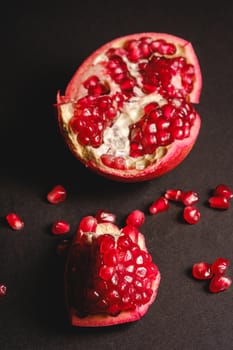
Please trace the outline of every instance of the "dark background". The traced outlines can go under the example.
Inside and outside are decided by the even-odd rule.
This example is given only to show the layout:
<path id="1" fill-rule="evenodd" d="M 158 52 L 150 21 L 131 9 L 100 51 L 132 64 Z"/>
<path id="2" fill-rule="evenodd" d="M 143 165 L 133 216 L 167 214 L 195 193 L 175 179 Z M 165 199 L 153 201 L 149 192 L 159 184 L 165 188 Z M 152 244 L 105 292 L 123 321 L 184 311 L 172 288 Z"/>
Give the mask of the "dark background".
<path id="1" fill-rule="evenodd" d="M 219 256 L 229 258 L 231 265 L 228 272 L 232 277 L 233 253 L 233 209 L 222 211 L 210 209 L 206 203 L 212 189 L 221 182 L 233 187 L 233 163 L 232 159 L 233 139 L 233 68 L 233 6 L 231 2 L 214 3 L 151 1 L 76 1 L 39 2 L 29 1 L 9 2 L 1 8 L 0 32 L 1 38 L 0 151 L 0 281 L 8 285 L 7 296 L 0 300 L 0 350 L 118 349 L 201 350 L 233 349 L 233 287 L 224 293 L 214 294 L 208 293 L 208 284 L 196 281 L 190 276 L 190 269 L 193 263 L 204 260 L 211 262 Z M 202 118 L 202 127 L 197 143 L 188 158 L 176 169 L 160 178 L 140 184 L 116 183 L 97 176 L 79 164 L 66 147 L 59 133 L 54 106 L 57 90 L 64 89 L 75 70 L 88 55 L 102 44 L 119 36 L 146 31 L 165 32 L 180 36 L 192 42 L 199 58 L 203 74 L 203 87 L 200 104 L 196 107 Z M 56 246 L 61 238 L 50 235 L 50 225 L 61 218 L 70 222 L 71 230 L 67 237 L 72 237 L 82 216 L 95 213 L 100 207 L 115 212 L 121 224 L 129 212 L 137 208 L 146 211 L 146 221 L 142 228 L 149 250 L 160 269 L 162 278 L 157 299 L 142 320 L 131 324 L 105 328 L 89 329 L 69 327 L 63 297 L 63 260 L 56 255 Z M 149 204 L 167 189 L 178 187 L 187 190 L 191 189 L 199 192 L 200 200 L 197 205 L 201 212 L 201 222 L 192 226 L 180 221 L 181 207 L 173 204 L 168 212 L 153 217 L 148 215 Z M 46 195 L 51 188 L 58 183 L 66 187 L 68 194 L 67 201 L 57 206 L 52 206 L 46 200 Z M 17 212 L 25 221 L 25 228 L 19 232 L 11 230 L 5 222 L 5 215 L 13 211 Z"/>

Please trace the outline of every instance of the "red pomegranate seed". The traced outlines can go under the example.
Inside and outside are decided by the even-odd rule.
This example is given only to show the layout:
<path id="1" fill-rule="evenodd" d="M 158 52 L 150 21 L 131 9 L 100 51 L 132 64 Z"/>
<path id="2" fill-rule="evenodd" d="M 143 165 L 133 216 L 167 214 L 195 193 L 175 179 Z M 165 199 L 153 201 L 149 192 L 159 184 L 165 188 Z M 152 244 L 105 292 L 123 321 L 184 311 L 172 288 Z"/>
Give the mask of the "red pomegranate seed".
<path id="1" fill-rule="evenodd" d="M 94 232 L 96 231 L 97 223 L 97 219 L 95 217 L 91 216 L 84 216 L 80 222 L 79 226 L 79 230 L 85 232 Z"/>
<path id="2" fill-rule="evenodd" d="M 233 196 L 233 194 L 231 190 L 227 185 L 223 184 L 219 184 L 215 189 L 214 194 L 218 196 L 222 196 L 228 199 L 232 198 Z"/>
<path id="3" fill-rule="evenodd" d="M 213 274 L 211 267 L 211 264 L 210 264 L 206 262 L 198 262 L 200 263 L 195 263 L 192 268 L 192 274 L 194 278 L 202 280 L 208 279 L 212 278 Z"/>
<path id="4" fill-rule="evenodd" d="M 137 227 L 139 227 L 144 223 L 145 219 L 145 214 L 141 211 L 137 209 L 137 210 L 132 211 L 127 217 L 126 219 L 126 223 L 127 225 L 131 225 Z"/>
<path id="5" fill-rule="evenodd" d="M 184 192 L 182 195 L 182 201 L 185 206 L 190 206 L 198 202 L 199 198 L 198 193 L 193 191 L 187 191 L 189 192 Z"/>
<path id="6" fill-rule="evenodd" d="M 0 286 L 0 297 L 4 297 L 5 296 L 7 292 L 7 288 L 6 285 L 1 283 Z"/>
<path id="7" fill-rule="evenodd" d="M 211 266 L 211 270 L 213 273 L 214 274 L 219 275 L 223 275 L 226 271 L 229 266 L 229 260 L 224 258 L 219 257 L 213 262 Z"/>
<path id="8" fill-rule="evenodd" d="M 68 233 L 70 229 L 70 225 L 66 221 L 60 220 L 62 221 L 58 221 L 54 223 L 53 224 L 51 230 L 51 232 L 55 235 L 63 234 Z"/>
<path id="9" fill-rule="evenodd" d="M 201 216 L 199 211 L 196 207 L 190 206 L 186 206 L 184 209 L 183 213 L 183 217 L 186 222 L 190 224 L 197 224 L 200 220 Z"/>
<path id="10" fill-rule="evenodd" d="M 108 222 L 115 223 L 116 221 L 116 215 L 110 212 L 109 212 L 101 209 L 97 211 L 95 217 L 96 218 L 98 223 Z"/>
<path id="11" fill-rule="evenodd" d="M 129 235 L 129 236 L 134 243 L 138 243 L 139 233 L 138 228 L 135 226 L 130 225 L 126 225 L 122 230 L 123 233 L 127 235 Z"/>
<path id="12" fill-rule="evenodd" d="M 6 217 L 6 219 L 10 227 L 15 230 L 20 230 L 24 227 L 24 223 L 20 217 L 15 213 L 9 213 Z"/>
<path id="13" fill-rule="evenodd" d="M 227 209 L 231 206 L 230 205 L 229 199 L 228 199 L 225 197 L 217 195 L 210 197 L 208 201 L 211 208 L 222 209 Z"/>
<path id="14" fill-rule="evenodd" d="M 210 292 L 215 293 L 221 292 L 226 290 L 230 287 L 232 283 L 232 279 L 229 277 L 221 275 L 215 275 L 210 282 L 209 288 Z"/>
<path id="15" fill-rule="evenodd" d="M 149 208 L 149 211 L 151 215 L 166 211 L 168 210 L 169 206 L 168 200 L 164 197 L 162 196 L 153 202 Z"/>
<path id="16" fill-rule="evenodd" d="M 66 191 L 64 187 L 60 185 L 56 185 L 47 195 L 47 200 L 52 204 L 57 204 L 62 202 L 66 199 L 67 195 Z"/>
<path id="17" fill-rule="evenodd" d="M 181 201 L 182 197 L 182 191 L 179 189 L 168 189 L 170 190 L 166 190 L 165 195 L 164 195 L 166 199 L 173 201 Z"/>

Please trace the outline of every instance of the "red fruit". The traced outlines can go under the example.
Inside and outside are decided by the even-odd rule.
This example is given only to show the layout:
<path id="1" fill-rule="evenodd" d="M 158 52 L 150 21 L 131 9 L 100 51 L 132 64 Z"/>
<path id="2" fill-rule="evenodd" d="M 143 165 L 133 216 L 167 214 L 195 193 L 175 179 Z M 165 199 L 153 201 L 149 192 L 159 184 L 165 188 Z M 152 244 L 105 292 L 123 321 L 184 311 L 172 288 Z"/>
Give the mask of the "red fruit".
<path id="1" fill-rule="evenodd" d="M 114 180 L 129 182 L 143 181 L 160 176 L 171 170 L 183 161 L 191 150 L 198 136 L 201 123 L 199 115 L 195 110 L 191 103 L 198 103 L 202 86 L 202 77 L 197 57 L 191 44 L 183 39 L 172 35 L 161 33 L 138 33 L 115 39 L 99 48 L 88 57 L 77 70 L 68 85 L 62 97 L 58 91 L 57 98 L 58 120 L 61 131 L 70 149 L 77 158 L 88 167 L 99 174 Z"/>
<path id="2" fill-rule="evenodd" d="M 150 214 L 154 215 L 155 214 L 166 211 L 168 210 L 169 206 L 168 200 L 164 197 L 162 196 L 157 199 L 150 205 L 149 210 Z"/>
<path id="3" fill-rule="evenodd" d="M 19 230 L 23 229 L 24 225 L 24 223 L 22 219 L 15 213 L 9 213 L 6 217 L 6 219 L 10 227 L 15 230 Z"/>
<path id="4" fill-rule="evenodd" d="M 214 274 L 219 275 L 223 275 L 226 271 L 229 266 L 229 260 L 224 258 L 219 257 L 213 262 L 211 266 L 211 270 L 213 273 Z"/>
<path id="5" fill-rule="evenodd" d="M 209 287 L 210 292 L 215 293 L 221 292 L 226 290 L 230 287 L 232 283 L 232 279 L 229 277 L 221 275 L 216 275 L 211 279 Z"/>
<path id="6" fill-rule="evenodd" d="M 195 263 L 192 268 L 192 274 L 194 278 L 202 280 L 206 279 L 210 279 L 213 275 L 212 269 L 211 268 L 211 264 L 210 264 L 206 262 L 198 262 L 200 263 Z"/>
<path id="7" fill-rule="evenodd" d="M 227 185 L 223 184 L 219 184 L 215 189 L 214 194 L 218 196 L 222 196 L 228 199 L 232 198 L 233 196 L 233 194 L 231 190 Z"/>
<path id="8" fill-rule="evenodd" d="M 52 224 L 51 232 L 55 235 L 64 234 L 69 232 L 70 228 L 70 224 L 63 220 L 61 220 L 56 222 Z"/>
<path id="9" fill-rule="evenodd" d="M 215 196 L 210 197 L 208 201 L 211 208 L 222 209 L 228 209 L 230 207 L 230 203 L 228 198 L 218 195 L 213 195 Z"/>
<path id="10" fill-rule="evenodd" d="M 66 199 L 67 195 L 66 191 L 64 187 L 60 185 L 56 185 L 56 186 L 52 188 L 52 189 L 47 195 L 47 200 L 52 204 L 57 204 L 62 202 Z"/>
<path id="11" fill-rule="evenodd" d="M 108 222 L 115 223 L 116 219 L 116 215 L 110 212 L 103 210 L 98 210 L 95 216 L 96 220 L 97 218 L 98 223 Z"/>
<path id="12" fill-rule="evenodd" d="M 182 200 L 182 196 L 183 194 L 182 190 L 178 189 L 168 189 L 170 190 L 166 190 L 165 195 L 164 195 L 166 199 L 173 201 L 180 201 Z"/>
<path id="13" fill-rule="evenodd" d="M 197 224 L 200 220 L 201 216 L 199 211 L 196 207 L 192 206 L 186 206 L 184 209 L 183 213 L 183 217 L 186 222 L 190 224 Z"/>
<path id="14" fill-rule="evenodd" d="M 132 241 L 129 234 L 129 225 L 124 233 L 114 224 L 110 222 L 98 223 L 94 232 L 87 232 L 83 231 L 85 217 L 81 222 L 68 253 L 65 272 L 65 293 L 70 323 L 75 326 L 91 327 L 106 326 L 136 321 L 142 317 L 147 311 L 149 307 L 154 301 L 156 297 L 160 281 L 160 273 L 157 266 L 153 263 L 151 255 L 148 253 L 142 233 L 138 234 L 138 243 Z"/>
<path id="15" fill-rule="evenodd" d="M 137 209 L 137 210 L 132 211 L 127 217 L 126 219 L 126 223 L 127 225 L 131 225 L 136 227 L 140 227 L 144 222 L 145 220 L 145 216 L 144 212 L 141 211 Z"/>
<path id="16" fill-rule="evenodd" d="M 198 202 L 199 198 L 199 196 L 197 192 L 191 191 L 187 191 L 182 194 L 182 201 L 185 206 L 190 206 Z"/>

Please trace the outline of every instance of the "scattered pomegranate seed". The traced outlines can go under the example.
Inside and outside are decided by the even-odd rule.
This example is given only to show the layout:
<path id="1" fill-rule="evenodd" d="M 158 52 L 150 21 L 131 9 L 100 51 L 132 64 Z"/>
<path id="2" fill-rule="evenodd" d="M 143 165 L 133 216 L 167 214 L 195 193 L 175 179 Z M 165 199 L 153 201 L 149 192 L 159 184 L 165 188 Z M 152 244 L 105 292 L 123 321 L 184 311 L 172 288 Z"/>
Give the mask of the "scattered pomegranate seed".
<path id="1" fill-rule="evenodd" d="M 180 201 L 182 197 L 182 190 L 178 189 L 170 189 L 166 191 L 164 196 L 165 196 L 166 199 L 174 201 Z"/>
<path id="2" fill-rule="evenodd" d="M 228 199 L 225 197 L 217 195 L 213 195 L 215 196 L 210 197 L 208 201 L 211 208 L 222 209 L 227 209 L 231 206 L 230 205 L 229 199 Z"/>
<path id="3" fill-rule="evenodd" d="M 68 233 L 70 229 L 70 224 L 65 221 L 62 220 L 58 221 L 54 223 L 53 224 L 51 230 L 51 232 L 55 235 L 63 234 Z"/>
<path id="4" fill-rule="evenodd" d="M 60 185 L 56 185 L 47 195 L 47 200 L 52 204 L 57 204 L 62 202 L 66 199 L 67 195 L 66 191 L 64 187 Z"/>
<path id="5" fill-rule="evenodd" d="M 101 209 L 97 211 L 95 217 L 97 219 L 98 223 L 108 222 L 115 223 L 116 221 L 116 215 L 110 212 L 109 212 Z"/>
<path id="6" fill-rule="evenodd" d="M 149 208 L 149 213 L 153 215 L 162 212 L 167 211 L 169 207 L 169 205 L 168 200 L 164 197 L 162 196 L 153 202 Z"/>
<path id="7" fill-rule="evenodd" d="M 219 184 L 215 189 L 214 194 L 220 196 L 222 196 L 228 199 L 232 198 L 233 196 L 233 194 L 231 190 L 227 185 L 223 184 Z"/>
<path id="8" fill-rule="evenodd" d="M 221 275 L 215 275 L 212 279 L 210 283 L 209 288 L 210 292 L 215 293 L 221 292 L 226 290 L 230 287 L 232 283 L 232 279 L 229 277 Z"/>
<path id="9" fill-rule="evenodd" d="M 139 227 L 144 223 L 145 219 L 145 214 L 141 211 L 137 209 L 136 209 L 129 214 L 126 219 L 126 223 L 127 225 L 131 225 L 137 227 Z"/>
<path id="10" fill-rule="evenodd" d="M 210 264 L 206 262 L 198 262 L 200 263 L 195 263 L 192 268 L 192 274 L 194 278 L 202 280 L 208 279 L 212 278 L 213 274 L 211 267 L 211 264 Z"/>
<path id="11" fill-rule="evenodd" d="M 7 288 L 5 284 L 0 284 L 0 297 L 4 297 L 5 296 L 7 292 Z"/>
<path id="12" fill-rule="evenodd" d="M 197 192 L 191 191 L 187 191 L 189 192 L 184 192 L 182 195 L 182 201 L 185 206 L 190 206 L 198 202 L 199 198 L 199 196 Z"/>
<path id="13" fill-rule="evenodd" d="M 196 207 L 190 206 L 186 206 L 184 209 L 183 213 L 183 217 L 186 222 L 190 224 L 197 224 L 200 220 L 201 217 L 200 212 Z"/>
<path id="14" fill-rule="evenodd" d="M 15 230 L 20 230 L 24 227 L 24 223 L 20 217 L 15 213 L 9 213 L 6 217 L 6 219 L 10 227 Z"/>
<path id="15" fill-rule="evenodd" d="M 224 258 L 219 257 L 213 262 L 211 266 L 211 270 L 213 273 L 214 274 L 219 275 L 223 275 L 226 271 L 229 266 L 229 260 Z"/>

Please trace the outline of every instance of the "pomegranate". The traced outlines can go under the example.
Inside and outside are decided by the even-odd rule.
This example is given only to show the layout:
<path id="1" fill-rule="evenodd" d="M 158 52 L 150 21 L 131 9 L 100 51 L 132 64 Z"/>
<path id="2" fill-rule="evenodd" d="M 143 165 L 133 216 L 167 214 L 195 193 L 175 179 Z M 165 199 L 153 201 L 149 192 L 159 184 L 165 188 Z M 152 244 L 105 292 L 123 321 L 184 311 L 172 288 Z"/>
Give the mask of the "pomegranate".
<path id="1" fill-rule="evenodd" d="M 13 230 L 17 230 L 18 231 L 23 229 L 24 227 L 24 222 L 21 218 L 17 213 L 10 213 L 6 215 L 6 219 L 9 225 Z"/>
<path id="2" fill-rule="evenodd" d="M 147 250 L 143 234 L 138 231 L 138 235 L 129 235 L 130 229 L 137 232 L 137 227 L 130 225 L 126 225 L 124 230 L 119 229 L 115 223 L 109 222 L 98 222 L 96 218 L 91 216 L 87 216 L 82 219 L 76 234 L 69 249 L 66 262 L 65 275 L 65 293 L 70 323 L 75 326 L 92 327 L 113 325 L 135 321 L 141 318 L 147 311 L 149 307 L 154 301 L 156 297 L 160 281 L 160 273 L 157 266 L 152 262 L 152 258 Z"/>
<path id="3" fill-rule="evenodd" d="M 116 181 L 133 182 L 148 180 L 162 175 L 171 170 L 183 161 L 193 147 L 198 136 L 201 123 L 200 117 L 192 105 L 198 103 L 202 86 L 202 76 L 197 56 L 190 42 L 178 37 L 163 33 L 139 33 L 118 38 L 111 41 L 102 46 L 90 55 L 77 70 L 67 86 L 64 96 L 57 92 L 57 100 L 58 120 L 61 132 L 74 155 L 88 167 L 99 174 Z"/>

